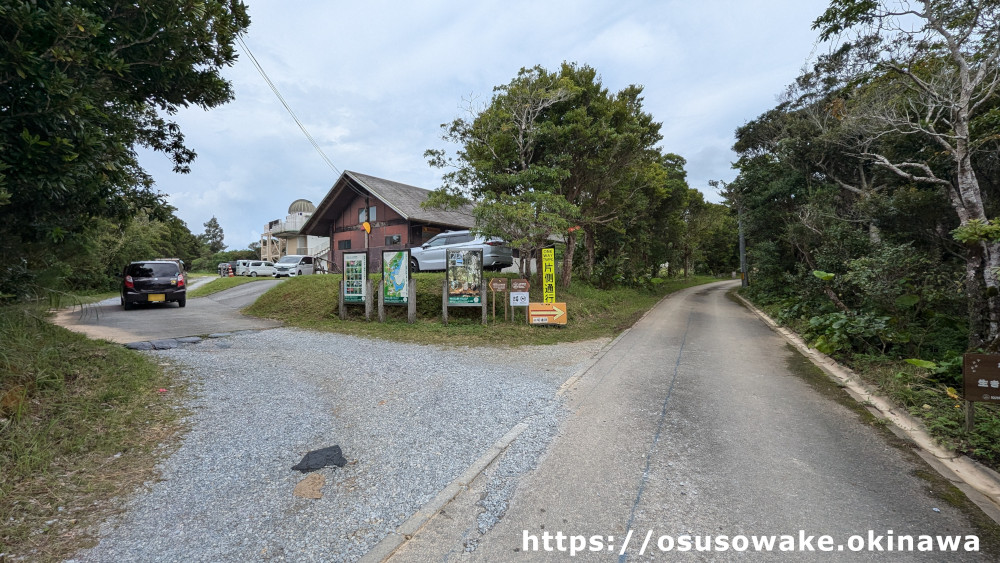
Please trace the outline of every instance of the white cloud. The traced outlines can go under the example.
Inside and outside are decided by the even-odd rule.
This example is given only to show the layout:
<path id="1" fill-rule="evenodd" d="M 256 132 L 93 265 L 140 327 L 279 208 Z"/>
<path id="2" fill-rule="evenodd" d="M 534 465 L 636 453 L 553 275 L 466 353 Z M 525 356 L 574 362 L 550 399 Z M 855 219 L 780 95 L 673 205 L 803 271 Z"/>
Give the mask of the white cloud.
<path id="1" fill-rule="evenodd" d="M 411 3 L 377 0 L 364 3 L 258 0 L 250 4 L 252 23 L 246 42 L 300 119 L 340 170 L 351 169 L 429 188 L 439 186 L 441 171 L 428 168 L 422 153 L 429 148 L 452 148 L 440 140 L 439 125 L 461 114 L 463 99 L 472 95 L 488 101 L 494 86 L 509 82 L 520 68 L 539 64 L 554 70 L 563 60 L 592 65 L 613 92 L 633 83 L 644 86 L 645 109 L 663 124 L 663 149 L 686 156 L 691 185 L 704 188 L 708 179 L 731 179 L 733 130 L 775 104 L 775 97 L 793 79 L 814 47 L 810 22 L 826 8 L 826 0 L 789 1 L 654 0 L 459 2 L 451 0 Z M 244 54 L 225 74 L 234 83 L 235 102 L 208 112 L 189 108 L 176 116 L 191 148 L 200 153 L 190 175 L 173 175 L 164 156 L 143 154 L 142 159 L 194 233 L 213 215 L 219 218 L 230 248 L 242 248 L 255 240 L 266 221 L 285 216 L 290 201 L 303 197 L 318 203 L 336 179 L 275 97 Z"/>

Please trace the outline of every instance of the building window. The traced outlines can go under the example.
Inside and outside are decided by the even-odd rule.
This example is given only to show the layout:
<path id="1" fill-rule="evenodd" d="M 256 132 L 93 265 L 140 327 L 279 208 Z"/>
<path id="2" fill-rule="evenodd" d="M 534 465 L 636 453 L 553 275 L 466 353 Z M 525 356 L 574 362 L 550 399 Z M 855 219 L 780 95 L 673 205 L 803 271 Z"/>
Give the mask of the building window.
<path id="1" fill-rule="evenodd" d="M 392 246 L 401 244 L 401 235 L 390 235 L 385 237 L 385 246 Z"/>
<path id="2" fill-rule="evenodd" d="M 366 220 L 365 212 L 365 208 L 359 208 L 358 222 L 359 224 L 363 223 L 367 220 L 371 222 L 376 221 L 376 207 L 372 205 L 369 209 L 369 216 Z"/>
<path id="3" fill-rule="evenodd" d="M 338 241 L 338 250 L 347 250 L 351 249 L 351 241 L 349 238 L 348 240 L 344 240 Z"/>

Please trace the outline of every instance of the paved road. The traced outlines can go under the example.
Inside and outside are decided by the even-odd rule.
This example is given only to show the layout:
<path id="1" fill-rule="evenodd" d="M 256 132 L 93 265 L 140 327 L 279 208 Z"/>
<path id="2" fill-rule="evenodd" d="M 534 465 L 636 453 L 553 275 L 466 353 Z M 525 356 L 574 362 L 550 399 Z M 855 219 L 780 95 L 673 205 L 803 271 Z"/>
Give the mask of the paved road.
<path id="1" fill-rule="evenodd" d="M 504 518 L 483 536 L 475 522 L 484 479 L 479 479 L 392 556 L 392 562 L 472 560 L 477 561 L 568 561 L 570 540 L 563 540 L 561 553 L 554 534 L 585 536 L 587 545 L 574 559 L 633 561 L 675 559 L 679 553 L 659 554 L 657 541 L 677 547 L 678 536 L 791 534 L 800 548 L 800 530 L 814 550 L 821 535 L 832 535 L 835 560 L 869 560 L 870 552 L 851 553 L 848 541 L 851 535 L 862 535 L 867 549 L 870 529 L 884 550 L 891 535 L 980 534 L 969 518 L 982 516 L 976 508 L 956 508 L 937 495 L 949 488 L 906 448 L 892 445 L 895 438 L 834 398 L 840 392 L 810 383 L 811 368 L 753 314 L 726 296 L 733 283 L 726 282 L 680 292 L 660 304 L 586 372 L 566 394 L 571 412 L 535 470 L 521 481 Z M 820 553 L 777 553 L 699 552 L 685 555 L 702 560 L 814 560 Z M 962 555 L 935 553 L 895 553 L 893 560 L 963 560 Z M 1000 552 L 975 553 L 969 560 L 1000 560 Z M 652 532 L 644 556 L 638 553 L 645 537 Z M 633 534 L 624 556 L 620 551 L 627 535 Z M 553 534 L 546 553 L 544 533 Z"/>
<path id="2" fill-rule="evenodd" d="M 118 297 L 79 308 L 63 310 L 55 315 L 54 322 L 71 330 L 84 333 L 89 337 L 103 339 L 124 344 L 129 343 L 243 330 L 280 327 L 278 322 L 245 316 L 240 313 L 240 309 L 251 304 L 262 294 L 283 280 L 259 280 L 205 297 L 188 299 L 186 308 L 181 308 L 172 303 L 141 307 L 128 311 L 123 310 Z"/>

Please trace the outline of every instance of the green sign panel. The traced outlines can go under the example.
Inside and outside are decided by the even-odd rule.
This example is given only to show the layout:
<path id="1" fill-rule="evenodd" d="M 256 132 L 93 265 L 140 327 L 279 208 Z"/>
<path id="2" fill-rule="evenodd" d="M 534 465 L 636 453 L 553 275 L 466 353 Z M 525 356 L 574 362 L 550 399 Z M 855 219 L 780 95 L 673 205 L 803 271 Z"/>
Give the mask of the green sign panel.
<path id="1" fill-rule="evenodd" d="M 482 256 L 482 251 L 477 249 L 447 250 L 447 267 L 448 301 L 449 306 L 482 306 L 481 297 L 481 289 L 483 281 Z"/>
<path id="2" fill-rule="evenodd" d="M 383 301 L 386 304 L 404 305 L 408 303 L 409 287 L 410 280 L 409 275 L 409 250 L 400 250 L 398 251 L 382 251 Z"/>
<path id="3" fill-rule="evenodd" d="M 344 253 L 344 303 L 364 303 L 367 283 L 367 253 Z"/>

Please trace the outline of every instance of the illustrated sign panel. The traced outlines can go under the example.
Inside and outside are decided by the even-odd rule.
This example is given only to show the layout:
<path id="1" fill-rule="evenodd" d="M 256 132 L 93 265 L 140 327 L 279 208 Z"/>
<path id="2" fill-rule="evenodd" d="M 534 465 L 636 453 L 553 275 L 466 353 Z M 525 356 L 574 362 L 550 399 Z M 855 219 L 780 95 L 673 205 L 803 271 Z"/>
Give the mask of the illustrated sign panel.
<path id="1" fill-rule="evenodd" d="M 480 291 L 483 283 L 482 250 L 465 249 L 447 250 L 446 267 L 448 290 L 448 306 L 482 306 Z"/>
<path id="2" fill-rule="evenodd" d="M 988 354 L 964 354 L 963 359 L 964 393 L 965 400 L 972 402 L 989 402 L 1000 403 L 1000 355 Z"/>
<path id="3" fill-rule="evenodd" d="M 408 303 L 410 277 L 409 272 L 409 250 L 382 251 L 383 301 L 386 304 L 404 305 Z"/>
<path id="4" fill-rule="evenodd" d="M 510 305 L 513 307 L 525 307 L 529 305 L 529 292 L 510 292 Z"/>
<path id="5" fill-rule="evenodd" d="M 555 297 L 554 249 L 550 248 L 542 249 L 543 299 L 543 303 L 555 303 Z"/>
<path id="6" fill-rule="evenodd" d="M 566 308 L 566 303 L 531 303 L 528 307 L 528 317 L 531 324 L 536 325 L 546 324 L 565 325 L 567 321 Z"/>
<path id="7" fill-rule="evenodd" d="M 344 253 L 344 303 L 365 303 L 365 289 L 367 285 L 367 253 Z"/>

